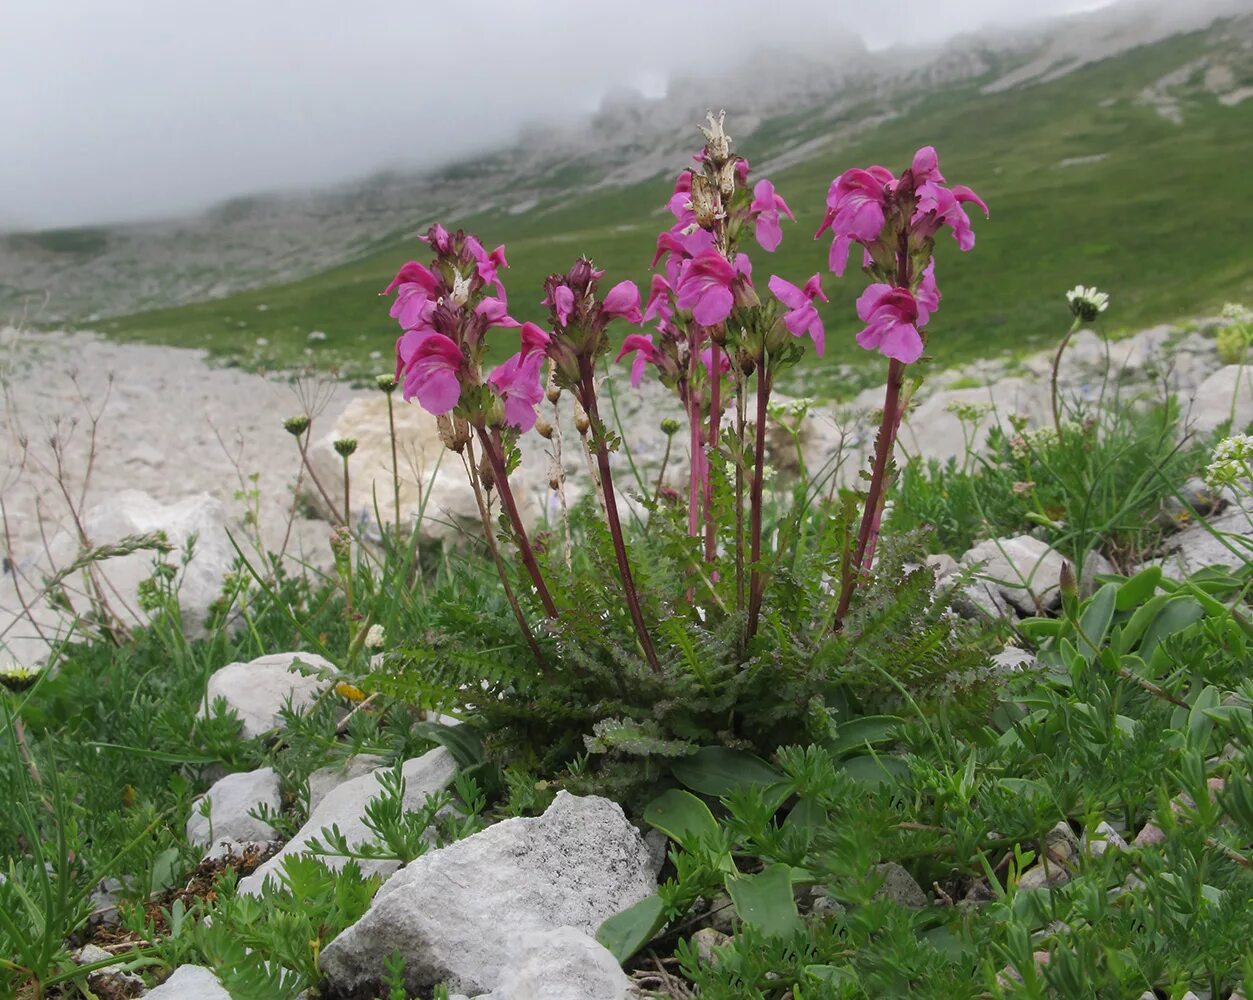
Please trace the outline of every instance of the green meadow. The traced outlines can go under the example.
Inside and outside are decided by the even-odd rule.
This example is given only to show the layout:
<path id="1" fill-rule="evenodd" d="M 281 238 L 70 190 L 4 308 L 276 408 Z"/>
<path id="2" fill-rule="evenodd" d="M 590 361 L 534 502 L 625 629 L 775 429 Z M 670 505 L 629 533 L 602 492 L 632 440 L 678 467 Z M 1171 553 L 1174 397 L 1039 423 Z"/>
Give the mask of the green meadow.
<path id="1" fill-rule="evenodd" d="M 770 176 L 798 216 L 773 256 L 752 247 L 758 287 L 774 272 L 798 282 L 820 270 L 832 302 L 825 308 L 829 363 L 864 360 L 852 339 L 858 327 L 852 304 L 865 284 L 854 266 L 842 280 L 826 273 L 827 240 L 813 241 L 831 178 L 848 167 L 880 162 L 899 171 L 921 144 L 935 144 L 948 181 L 972 186 L 991 207 L 991 219 L 976 217 L 977 247 L 962 255 L 945 232 L 938 252 L 943 305 L 929 327 L 931 353 L 942 366 L 991 354 L 1017 353 L 1051 344 L 1069 322 L 1062 294 L 1078 282 L 1108 289 L 1113 301 L 1106 323 L 1111 334 L 1218 310 L 1226 300 L 1253 299 L 1253 258 L 1247 237 L 1248 164 L 1253 161 L 1253 100 L 1225 108 L 1195 80 L 1177 90 L 1184 123 L 1175 124 L 1136 98 L 1145 87 L 1207 49 L 1211 37 L 1200 33 L 1141 48 L 1039 85 L 993 94 L 981 93 L 985 78 L 922 95 L 904 114 Z M 396 332 L 379 292 L 404 260 L 423 255 L 426 248 L 410 237 L 393 240 L 361 259 L 297 281 L 201 303 L 113 318 L 104 330 L 119 338 L 205 348 L 220 360 L 252 366 L 330 362 L 357 376 L 386 366 Z M 551 199 L 520 215 L 501 210 L 442 222 L 477 232 L 489 247 L 505 242 L 511 266 L 506 277 L 512 313 L 521 319 L 543 320 L 541 281 L 583 252 L 608 271 L 606 282 L 632 278 L 645 289 L 656 233 L 670 222 L 662 207 L 670 192 L 670 175 L 629 187 L 583 192 L 564 169 Z M 784 139 L 817 138 L 813 111 L 769 121 L 736 148 L 753 162 L 766 162 Z M 829 383 L 812 367 L 819 390 L 837 395 L 836 368 Z M 512 349 L 510 335 L 501 332 L 501 355 Z M 326 340 L 307 340 L 314 330 L 325 332 Z"/>

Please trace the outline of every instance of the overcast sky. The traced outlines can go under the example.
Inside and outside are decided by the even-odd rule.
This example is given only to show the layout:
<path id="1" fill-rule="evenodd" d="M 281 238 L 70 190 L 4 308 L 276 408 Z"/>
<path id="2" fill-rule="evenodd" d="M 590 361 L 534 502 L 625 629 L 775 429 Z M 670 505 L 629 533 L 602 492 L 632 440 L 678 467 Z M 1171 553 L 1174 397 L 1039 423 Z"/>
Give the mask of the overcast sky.
<path id="1" fill-rule="evenodd" d="M 607 89 L 625 84 L 659 91 L 671 72 L 702 72 L 760 44 L 814 46 L 853 32 L 875 49 L 897 43 L 920 44 L 988 25 L 1100 6 L 1100 0 L 895 0 L 889 3 L 841 0 L 388 0 L 0 0 L 0 228 L 68 225 L 183 213 L 235 194 L 325 184 L 391 165 L 438 162 L 488 143 L 505 142 L 528 120 L 569 117 L 595 108 Z"/>

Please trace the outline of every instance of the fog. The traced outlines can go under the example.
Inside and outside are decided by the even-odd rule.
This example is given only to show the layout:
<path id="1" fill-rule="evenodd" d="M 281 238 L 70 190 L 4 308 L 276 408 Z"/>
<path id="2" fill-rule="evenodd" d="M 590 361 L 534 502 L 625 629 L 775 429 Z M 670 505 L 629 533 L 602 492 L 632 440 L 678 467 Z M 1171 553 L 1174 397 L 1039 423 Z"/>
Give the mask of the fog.
<path id="1" fill-rule="evenodd" d="M 853 33 L 871 48 L 932 44 L 958 33 L 1039 18 L 1100 6 L 1093 0 L 1037 0 L 1031 6 L 999 0 L 899 0 L 887 5 L 858 0 L 638 0 L 614 4 L 589 0 L 461 0 L 384 3 L 374 0 L 197 0 L 0 0 L 0 228 L 65 226 L 183 214 L 236 194 L 324 185 L 389 167 L 430 165 L 510 140 L 521 126 L 537 120 L 569 120 L 595 109 L 607 91 L 624 85 L 659 94 L 674 73 L 703 74 L 733 68 L 737 57 L 762 46 L 844 47 Z"/>

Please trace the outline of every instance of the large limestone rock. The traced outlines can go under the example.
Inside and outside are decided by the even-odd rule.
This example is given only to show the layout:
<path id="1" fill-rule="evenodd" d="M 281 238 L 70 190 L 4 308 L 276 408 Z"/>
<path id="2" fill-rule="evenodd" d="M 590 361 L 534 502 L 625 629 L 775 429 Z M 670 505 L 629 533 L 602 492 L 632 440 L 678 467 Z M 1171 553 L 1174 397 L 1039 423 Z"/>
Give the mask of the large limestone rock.
<path id="1" fill-rule="evenodd" d="M 328 680 L 315 676 L 307 676 L 292 669 L 297 660 L 310 667 L 334 671 L 334 665 L 319 655 L 305 652 L 291 652 L 266 655 L 245 663 L 231 663 L 217 670 L 209 679 L 205 699 L 198 713 L 199 717 L 206 717 L 217 699 L 224 699 L 230 711 L 243 722 L 242 738 L 251 739 L 272 731 L 281 725 L 280 711 L 288 702 L 296 711 L 308 707 L 328 684 Z"/>
<path id="2" fill-rule="evenodd" d="M 1187 426 L 1201 434 L 1212 431 L 1230 419 L 1232 433 L 1241 433 L 1253 420 L 1253 366 L 1230 365 L 1221 368 L 1209 375 L 1200 385 L 1190 403 L 1186 417 Z"/>
<path id="3" fill-rule="evenodd" d="M 276 832 L 269 824 L 255 818 L 251 813 L 264 806 L 277 813 L 281 805 L 279 776 L 272 768 L 266 767 L 254 771 L 229 774 L 218 781 L 203 795 L 194 801 L 186 829 L 190 843 L 209 848 L 205 858 L 221 857 L 231 853 L 237 854 L 250 845 L 266 844 L 278 838 Z M 201 810 L 207 802 L 208 816 Z"/>
<path id="4" fill-rule="evenodd" d="M 297 834 L 275 855 L 239 883 L 239 892 L 259 894 L 267 878 L 277 878 L 287 857 L 307 851 L 311 839 L 322 839 L 322 829 L 336 826 L 351 844 L 372 840 L 374 835 L 365 824 L 366 806 L 382 792 L 378 777 L 384 769 L 376 770 L 338 785 L 324 796 Z M 427 796 L 444 788 L 452 779 L 456 771 L 456 762 L 445 748 L 441 747 L 404 763 L 401 770 L 405 780 L 404 808 L 414 812 L 424 804 Z M 365 875 L 389 875 L 400 866 L 395 860 L 358 860 L 359 867 Z M 328 856 L 323 859 L 328 866 L 338 869 L 346 865 L 346 859 Z"/>
<path id="5" fill-rule="evenodd" d="M 1041 541 L 1028 535 L 1022 535 L 1013 538 L 992 540 L 979 543 L 965 554 L 960 561 L 963 566 L 982 564 L 977 577 L 990 589 L 994 589 L 997 596 L 1024 614 L 1035 614 L 1060 604 L 1059 578 L 1065 558 Z"/>
<path id="6" fill-rule="evenodd" d="M 562 791 L 542 817 L 505 820 L 476 835 L 419 858 L 384 884 L 364 917 L 329 944 L 320 963 L 335 990 L 352 991 L 380 979 L 386 958 L 397 950 L 404 956 L 408 989 L 417 993 L 441 981 L 472 996 L 506 984 L 509 976 L 528 983 L 530 958 L 519 952 L 520 935 L 569 927 L 591 936 L 604 920 L 656 890 L 656 874 L 647 846 L 616 803 L 600 797 L 576 797 Z M 519 992 L 508 997 L 548 995 Z"/>
<path id="7" fill-rule="evenodd" d="M 196 536 L 193 557 L 178 579 L 178 597 L 185 627 L 193 638 L 204 634 L 211 604 L 221 595 L 224 579 L 237 557 L 227 534 L 227 515 L 221 501 L 205 492 L 165 505 L 140 490 L 122 490 L 88 509 L 83 518 L 84 529 L 92 549 L 115 544 L 130 536 L 164 532 L 174 551 L 158 558 L 177 565 L 182 548 L 192 535 Z M 96 562 L 94 569 L 111 609 L 128 625 L 144 624 L 148 617 L 141 611 L 138 592 L 141 582 L 152 576 L 156 552 L 145 550 Z M 60 567 L 71 565 L 82 549 L 76 536 L 67 531 L 56 537 L 50 545 L 53 565 Z M 78 575 L 71 578 L 70 600 L 80 613 L 90 607 L 87 595 L 77 583 Z"/>
<path id="8" fill-rule="evenodd" d="M 1168 554 L 1160 561 L 1166 575 L 1178 579 L 1183 579 L 1205 567 L 1215 565 L 1231 569 L 1238 568 L 1253 557 L 1253 502 L 1247 508 L 1237 505 L 1216 516 L 1208 518 L 1208 525 L 1196 522 L 1170 538 Z"/>
<path id="9" fill-rule="evenodd" d="M 477 1000 L 531 1000 L 536 997 L 545 1000 L 626 1000 L 631 983 L 612 954 L 590 936 L 572 927 L 566 926 L 550 930 L 524 932 L 515 938 L 509 966 L 505 968 L 494 991 Z"/>
<path id="10" fill-rule="evenodd" d="M 231 1000 L 230 996 L 216 976 L 211 970 L 202 966 L 190 965 L 182 965 L 163 983 L 144 995 L 151 1000 Z"/>
<path id="11" fill-rule="evenodd" d="M 310 775 L 308 781 L 308 807 L 311 814 L 332 790 L 345 783 L 373 772 L 384 764 L 383 758 L 369 754 L 363 754 L 351 758 L 340 765 L 321 768 Z"/>
<path id="12" fill-rule="evenodd" d="M 902 424 L 899 441 L 905 452 L 943 461 L 952 458 L 962 459 L 966 453 L 966 433 L 971 434 L 971 444 L 976 450 L 984 446 L 989 430 L 998 424 L 1007 429 L 1009 416 L 1020 414 L 1035 417 L 1048 412 L 1048 386 L 1034 379 L 1012 377 L 993 380 L 982 386 L 942 390 L 932 393 L 911 409 Z M 954 410 L 962 404 L 988 408 L 967 430 Z"/>

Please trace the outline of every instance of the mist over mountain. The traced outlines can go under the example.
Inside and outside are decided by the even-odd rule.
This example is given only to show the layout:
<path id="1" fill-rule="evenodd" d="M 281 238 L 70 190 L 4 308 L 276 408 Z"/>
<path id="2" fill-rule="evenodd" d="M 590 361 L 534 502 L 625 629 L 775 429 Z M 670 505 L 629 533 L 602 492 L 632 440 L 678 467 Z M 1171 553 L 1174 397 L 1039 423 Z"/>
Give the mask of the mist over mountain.
<path id="1" fill-rule="evenodd" d="M 1098 62 L 1186 32 L 1208 31 L 1213 55 L 1209 66 L 1174 65 L 1179 81 L 1163 76 L 1160 93 L 1143 97 L 1169 118 L 1172 89 L 1209 70 L 1202 87 L 1218 101 L 1236 104 L 1248 97 L 1251 28 L 1247 2 L 1224 0 L 1203 4 L 1127 3 L 1029 25 L 1017 24 L 958 35 L 941 45 L 894 45 L 872 49 L 849 28 L 821 21 L 801 47 L 762 36 L 758 49 L 729 65 L 692 62 L 665 82 L 655 74 L 643 86 L 607 85 L 598 106 L 513 128 L 509 141 L 486 142 L 453 162 L 421 169 L 394 167 L 350 182 L 232 198 L 194 216 L 128 224 L 14 233 L 0 239 L 0 309 L 13 313 L 34 308 L 46 320 L 114 314 L 217 297 L 240 289 L 291 280 L 359 257 L 440 217 L 454 220 L 493 210 L 522 215 L 581 192 L 629 186 L 677 170 L 696 142 L 695 126 L 708 108 L 726 108 L 738 140 L 755 150 L 754 167 L 777 172 L 884 124 L 944 88 L 975 83 L 983 94 L 1032 88 Z M 18 222 L 13 210 L 0 205 L 0 224 Z M 800 9 L 794 4 L 779 12 L 784 18 Z"/>

